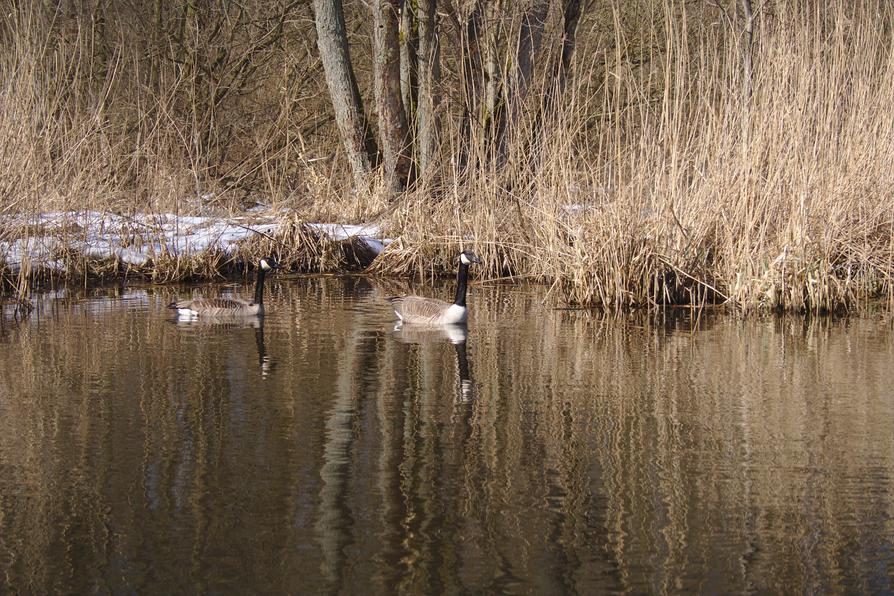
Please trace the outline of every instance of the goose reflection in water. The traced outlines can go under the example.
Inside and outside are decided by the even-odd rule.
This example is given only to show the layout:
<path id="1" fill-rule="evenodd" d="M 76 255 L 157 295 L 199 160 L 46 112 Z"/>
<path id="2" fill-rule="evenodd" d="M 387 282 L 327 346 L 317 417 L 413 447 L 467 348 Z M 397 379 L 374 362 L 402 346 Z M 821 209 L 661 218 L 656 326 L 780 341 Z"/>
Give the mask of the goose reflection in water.
<path id="1" fill-rule="evenodd" d="M 458 400 L 462 403 L 470 403 L 474 398 L 474 384 L 467 352 L 467 343 L 468 331 L 465 325 L 455 324 L 432 326 L 421 326 L 399 323 L 394 328 L 393 337 L 402 343 L 411 344 L 425 344 L 438 343 L 446 340 L 453 345 L 456 355 L 458 372 L 460 381 L 459 385 Z"/>
<path id="2" fill-rule="evenodd" d="M 264 330 L 263 319 L 255 329 L 255 335 L 258 357 L 258 363 L 261 376 L 266 378 L 275 367 L 275 362 L 267 355 L 265 346 L 264 335 Z"/>
<path id="3" fill-rule="evenodd" d="M 180 327 L 216 331 L 246 329 L 253 328 L 258 360 L 258 368 L 262 377 L 266 378 L 276 367 L 276 362 L 267 355 L 264 334 L 264 318 L 257 316 L 241 317 L 237 319 L 229 319 L 201 318 L 186 316 L 178 316 L 172 320 Z"/>

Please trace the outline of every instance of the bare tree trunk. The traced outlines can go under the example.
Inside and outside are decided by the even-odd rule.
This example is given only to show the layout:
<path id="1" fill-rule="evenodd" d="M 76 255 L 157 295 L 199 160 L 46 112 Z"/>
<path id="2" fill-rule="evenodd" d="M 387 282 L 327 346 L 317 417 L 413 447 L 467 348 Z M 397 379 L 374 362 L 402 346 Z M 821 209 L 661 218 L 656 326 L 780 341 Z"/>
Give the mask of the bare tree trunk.
<path id="1" fill-rule="evenodd" d="M 411 180 L 412 163 L 410 157 L 410 150 L 407 120 L 401 97 L 401 63 L 399 33 L 400 0 L 375 0 L 373 4 L 374 22 L 374 83 L 379 120 L 379 130 L 383 153 L 384 174 L 387 186 L 394 192 L 399 192 L 405 189 Z"/>
<path id="2" fill-rule="evenodd" d="M 743 98 L 746 102 L 750 101 L 752 93 L 753 77 L 752 47 L 753 43 L 754 19 L 751 0 L 741 0 L 742 7 L 744 14 L 744 33 L 743 56 Z"/>
<path id="3" fill-rule="evenodd" d="M 164 5 L 162 0 L 155 0 L 153 6 L 153 32 L 151 52 L 152 57 L 149 66 L 149 86 L 155 93 L 161 89 L 161 63 L 156 53 L 160 53 L 160 48 L 164 47 L 164 42 L 163 9 Z"/>
<path id="4" fill-rule="evenodd" d="M 560 89 L 564 87 L 564 82 L 573 54 L 575 45 L 576 31 L 581 15 L 581 0 L 565 0 L 563 15 L 564 24 L 561 59 L 559 67 L 559 81 Z"/>
<path id="5" fill-rule="evenodd" d="M 478 0 L 475 4 L 471 14 L 461 32 L 462 60 L 462 78 L 464 111 L 461 124 L 461 136 L 464 144 L 459 159 L 460 170 L 465 170 L 469 164 L 469 154 L 471 147 L 473 126 L 478 123 L 481 89 L 482 63 L 480 49 L 480 28 L 482 16 L 482 0 Z"/>
<path id="6" fill-rule="evenodd" d="M 314 10 L 317 35 L 317 42 L 335 114 L 336 121 L 353 175 L 355 187 L 358 189 L 367 187 L 369 174 L 376 165 L 378 151 L 365 117 L 362 101 L 350 58 L 343 10 L 341 0 L 314 0 Z"/>
<path id="7" fill-rule="evenodd" d="M 549 7 L 549 0 L 534 0 L 532 5 L 524 14 L 519 34 L 519 40 L 517 48 L 516 61 L 517 66 L 516 70 L 515 87 L 512 100 L 514 108 L 513 113 L 514 117 L 518 116 L 518 112 L 527 95 L 533 75 L 534 67 L 534 58 L 540 47 Z"/>
<path id="8" fill-rule="evenodd" d="M 417 95 L 417 47 L 416 12 L 413 0 L 402 0 L 400 32 L 401 64 L 401 95 L 408 122 L 412 123 L 416 111 Z"/>
<path id="9" fill-rule="evenodd" d="M 502 10 L 501 0 L 494 0 L 488 4 L 485 15 L 486 44 L 485 53 L 486 57 L 485 62 L 485 120 L 495 124 L 496 113 L 501 85 L 501 69 L 499 55 L 499 41 L 501 26 L 500 14 Z"/>
<path id="10" fill-rule="evenodd" d="M 427 178 L 437 144 L 437 108 L 439 101 L 437 87 L 440 76 L 440 58 L 437 16 L 437 0 L 418 0 L 418 33 L 419 37 L 418 66 L 418 91 L 416 143 L 420 176 Z"/>
<path id="11" fill-rule="evenodd" d="M 498 166 L 502 167 L 508 160 L 510 138 L 516 131 L 521 130 L 522 109 L 527 97 L 534 70 L 535 56 L 540 48 L 545 23 L 549 8 L 549 0 L 533 0 L 532 4 L 526 9 L 523 15 L 517 45 L 515 49 L 515 69 L 511 83 L 511 88 L 507 95 L 507 114 L 497 136 L 497 158 Z"/>
<path id="12" fill-rule="evenodd" d="M 561 42 L 561 51 L 556 69 L 554 82 L 550 89 L 545 93 L 542 108 L 544 118 L 548 119 L 553 115 L 561 104 L 562 95 L 564 91 L 568 71 L 574 51 L 576 31 L 581 15 L 581 0 L 564 0 L 563 15 L 563 36 Z"/>

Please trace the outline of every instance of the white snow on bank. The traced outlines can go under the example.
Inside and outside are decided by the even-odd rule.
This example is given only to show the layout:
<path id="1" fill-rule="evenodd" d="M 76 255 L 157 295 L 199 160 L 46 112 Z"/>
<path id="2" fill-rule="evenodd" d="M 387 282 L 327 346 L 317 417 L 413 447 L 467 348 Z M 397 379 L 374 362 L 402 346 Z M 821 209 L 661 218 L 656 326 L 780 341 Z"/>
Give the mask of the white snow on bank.
<path id="1" fill-rule="evenodd" d="M 27 260 L 33 268 L 64 269 L 63 256 L 74 254 L 97 260 L 113 258 L 130 265 L 141 267 L 160 255 L 193 255 L 208 251 L 218 251 L 231 255 L 240 243 L 257 234 L 273 235 L 281 224 L 271 218 L 249 217 L 220 218 L 167 214 L 124 216 L 87 210 L 87 212 L 52 212 L 31 216 L 9 216 L 0 218 L 0 262 L 13 272 L 18 272 Z M 337 241 L 357 239 L 365 243 L 375 254 L 379 254 L 391 240 L 382 238 L 379 226 L 318 223 L 303 224 L 315 234 Z"/>

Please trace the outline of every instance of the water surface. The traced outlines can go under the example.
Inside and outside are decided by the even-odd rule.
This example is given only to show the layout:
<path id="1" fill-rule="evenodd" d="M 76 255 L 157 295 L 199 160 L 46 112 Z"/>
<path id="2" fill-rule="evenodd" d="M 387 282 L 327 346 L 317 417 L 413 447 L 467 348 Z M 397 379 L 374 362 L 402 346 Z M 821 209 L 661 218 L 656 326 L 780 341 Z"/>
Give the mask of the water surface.
<path id="1" fill-rule="evenodd" d="M 163 306 L 177 294 L 251 293 L 244 287 L 144 288 L 45 295 L 40 310 L 19 324 L 5 316 L 0 325 L 0 592 L 372 593 L 837 592 L 891 592 L 894 573 L 894 340 L 890 325 L 869 319 L 748 319 L 703 314 L 696 322 L 688 311 L 617 317 L 551 308 L 542 288 L 472 286 L 468 332 L 396 331 L 384 297 L 402 289 L 392 283 L 353 278 L 279 279 L 272 282 L 265 323 L 177 323 Z M 449 285 L 424 291 L 451 295 Z"/>

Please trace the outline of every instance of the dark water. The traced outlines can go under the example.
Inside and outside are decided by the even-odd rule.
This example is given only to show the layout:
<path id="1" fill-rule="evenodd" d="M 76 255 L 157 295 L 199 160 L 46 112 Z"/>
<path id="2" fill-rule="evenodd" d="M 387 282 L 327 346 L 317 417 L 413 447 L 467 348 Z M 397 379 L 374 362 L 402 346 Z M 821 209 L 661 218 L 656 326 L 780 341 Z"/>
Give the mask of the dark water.
<path id="1" fill-rule="evenodd" d="M 177 324 L 163 307 L 175 289 L 153 288 L 45 298 L 40 311 L 18 325 L 6 315 L 0 328 L 0 593 L 419 593 L 890 592 L 894 587 L 894 342 L 890 324 L 868 319 L 739 319 L 704 314 L 696 324 L 685 310 L 677 315 L 608 317 L 591 313 L 553 310 L 543 305 L 544 289 L 473 287 L 467 341 L 456 345 L 445 334 L 393 333 L 392 316 L 381 298 L 401 288 L 361 279 L 278 279 L 273 282 L 266 324 Z"/>

